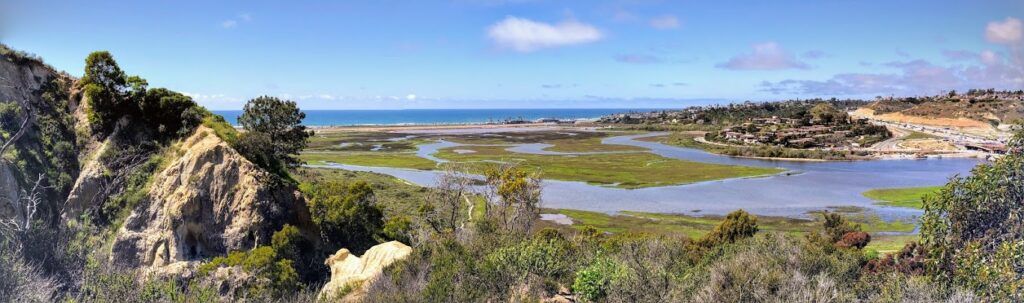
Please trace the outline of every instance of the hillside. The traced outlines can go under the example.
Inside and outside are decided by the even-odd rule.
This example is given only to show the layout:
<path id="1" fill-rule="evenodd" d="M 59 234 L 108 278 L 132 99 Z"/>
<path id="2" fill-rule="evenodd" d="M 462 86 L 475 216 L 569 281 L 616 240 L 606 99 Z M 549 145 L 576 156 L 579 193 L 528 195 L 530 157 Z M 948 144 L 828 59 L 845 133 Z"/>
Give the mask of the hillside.
<path id="1" fill-rule="evenodd" d="M 273 234 L 287 225 L 297 226 L 301 236 L 315 243 L 318 231 L 312 222 L 304 200 L 295 183 L 284 180 L 247 159 L 228 142 L 236 135 L 233 129 L 183 95 L 161 88 L 148 89 L 142 79 L 137 110 L 118 108 L 108 119 L 110 126 L 101 126 L 96 98 L 104 95 L 90 87 L 89 80 L 76 78 L 55 70 L 38 59 L 0 45 L 0 141 L 0 191 L 5 196 L 0 201 L 0 218 L 12 218 L 0 227 L 1 233 L 27 236 L 37 228 L 54 232 L 56 237 L 79 237 L 89 259 L 99 259 L 113 270 L 142 270 L 154 274 L 189 277 L 201 262 L 235 251 L 270 245 Z M 67 277 L 69 285 L 76 285 L 81 277 Z M 62 226 L 80 226 L 65 234 Z M 68 254 L 73 248 L 60 246 L 61 254 Z M 51 268 L 55 272 L 69 269 Z"/>
<path id="2" fill-rule="evenodd" d="M 965 93 L 959 94 L 953 92 L 944 95 L 898 98 L 887 98 L 878 100 L 855 111 L 854 115 L 891 122 L 907 123 L 938 127 L 948 127 L 960 129 L 967 133 L 985 136 L 994 136 L 1001 130 L 1005 130 L 1008 125 L 1019 125 L 1024 117 L 1024 91 L 971 90 Z"/>

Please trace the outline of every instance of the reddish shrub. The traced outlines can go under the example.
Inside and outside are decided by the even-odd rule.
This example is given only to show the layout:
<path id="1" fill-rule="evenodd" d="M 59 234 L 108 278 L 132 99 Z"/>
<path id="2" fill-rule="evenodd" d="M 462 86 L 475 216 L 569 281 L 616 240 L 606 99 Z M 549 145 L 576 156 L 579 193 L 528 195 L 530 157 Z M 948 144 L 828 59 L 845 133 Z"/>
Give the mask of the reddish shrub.
<path id="1" fill-rule="evenodd" d="M 843 235 L 840 240 L 835 243 L 836 247 L 847 248 L 853 248 L 862 249 L 871 241 L 871 237 L 868 233 L 859 231 L 854 231 L 852 232 L 848 232 Z"/>
<path id="2" fill-rule="evenodd" d="M 896 254 L 888 254 L 883 258 L 875 260 L 871 260 L 862 267 L 863 272 L 872 273 L 897 272 L 912 275 L 923 275 L 925 271 L 925 250 L 923 246 L 915 242 L 910 242 Z"/>

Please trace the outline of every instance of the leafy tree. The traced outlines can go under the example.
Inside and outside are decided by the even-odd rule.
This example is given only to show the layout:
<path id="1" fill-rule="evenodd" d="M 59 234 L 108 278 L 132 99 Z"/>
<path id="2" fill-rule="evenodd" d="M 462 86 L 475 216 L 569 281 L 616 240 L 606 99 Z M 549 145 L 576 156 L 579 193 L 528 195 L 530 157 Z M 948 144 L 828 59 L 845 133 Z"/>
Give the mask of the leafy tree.
<path id="1" fill-rule="evenodd" d="M 238 118 L 238 122 L 246 131 L 240 138 L 240 150 L 251 160 L 257 164 L 271 171 L 280 173 L 287 169 L 298 167 L 303 162 L 295 157 L 306 146 L 308 138 L 313 135 L 313 131 L 308 131 L 305 126 L 301 124 L 306 114 L 301 112 L 294 101 L 281 100 L 275 97 L 263 96 L 251 100 L 245 105 L 242 115 Z"/>
<path id="2" fill-rule="evenodd" d="M 129 90 L 129 86 L 125 74 L 120 68 L 110 53 L 106 51 L 98 51 L 90 54 L 86 59 L 85 72 L 82 82 L 84 86 L 84 94 L 88 98 L 90 107 L 89 119 L 96 130 L 107 131 L 119 117 L 132 109 L 126 95 Z M 137 89 L 143 86 L 137 77 L 133 77 L 133 88 Z"/>
<path id="3" fill-rule="evenodd" d="M 383 227 L 383 213 L 375 204 L 375 196 L 370 185 L 362 181 L 347 184 L 335 181 L 330 181 L 322 183 L 305 184 L 301 187 L 306 195 L 312 219 L 321 229 L 321 237 L 329 252 L 344 247 L 354 252 L 359 253 L 378 243 Z"/>
<path id="4" fill-rule="evenodd" d="M 510 234 L 524 235 L 530 232 L 535 221 L 539 216 L 541 188 L 539 175 L 514 165 L 503 165 L 487 170 L 485 174 L 487 186 L 487 196 L 491 202 L 485 204 L 486 213 L 489 219 L 496 223 L 499 229 Z"/>

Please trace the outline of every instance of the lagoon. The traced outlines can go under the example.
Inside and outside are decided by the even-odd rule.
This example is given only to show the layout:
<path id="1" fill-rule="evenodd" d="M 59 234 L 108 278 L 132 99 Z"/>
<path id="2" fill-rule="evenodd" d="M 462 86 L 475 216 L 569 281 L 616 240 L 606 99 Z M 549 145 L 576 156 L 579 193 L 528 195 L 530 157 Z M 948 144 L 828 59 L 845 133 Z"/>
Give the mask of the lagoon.
<path id="1" fill-rule="evenodd" d="M 646 148 L 651 152 L 665 157 L 707 163 L 783 168 L 787 173 L 764 177 L 720 180 L 683 185 L 633 189 L 622 189 L 568 181 L 544 180 L 543 207 L 576 209 L 612 213 L 620 211 L 634 211 L 699 215 L 723 215 L 740 208 L 759 215 L 805 218 L 809 216 L 808 212 L 851 206 L 866 209 L 886 220 L 905 219 L 919 215 L 921 210 L 875 205 L 873 201 L 862 196 L 862 192 L 876 188 L 925 186 L 945 184 L 952 176 L 968 174 L 982 160 L 961 158 L 941 159 L 805 162 L 740 158 L 718 155 L 695 149 L 636 140 L 642 137 L 661 135 L 658 132 L 639 135 L 614 136 L 603 139 L 602 143 L 628 145 Z M 396 168 L 387 168 L 332 164 L 331 167 L 388 174 L 424 186 L 434 185 L 439 172 Z M 428 159 L 441 160 L 432 156 L 439 149 L 458 145 L 447 141 L 420 145 L 417 154 Z M 528 152 L 536 148 L 516 149 Z"/>

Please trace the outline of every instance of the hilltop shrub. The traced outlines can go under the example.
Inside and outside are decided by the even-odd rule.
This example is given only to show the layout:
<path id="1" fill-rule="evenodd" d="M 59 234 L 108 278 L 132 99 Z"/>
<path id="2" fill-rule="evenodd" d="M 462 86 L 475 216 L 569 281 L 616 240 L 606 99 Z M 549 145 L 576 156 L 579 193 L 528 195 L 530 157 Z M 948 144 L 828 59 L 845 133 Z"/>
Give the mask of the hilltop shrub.
<path id="1" fill-rule="evenodd" d="M 203 113 L 198 109 L 198 105 L 189 97 L 177 92 L 171 91 L 164 88 L 155 88 L 144 92 L 139 105 L 143 116 L 147 118 L 147 122 L 155 127 L 159 133 L 166 136 L 171 135 L 180 136 L 189 132 L 193 129 L 201 122 Z"/>

